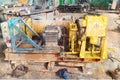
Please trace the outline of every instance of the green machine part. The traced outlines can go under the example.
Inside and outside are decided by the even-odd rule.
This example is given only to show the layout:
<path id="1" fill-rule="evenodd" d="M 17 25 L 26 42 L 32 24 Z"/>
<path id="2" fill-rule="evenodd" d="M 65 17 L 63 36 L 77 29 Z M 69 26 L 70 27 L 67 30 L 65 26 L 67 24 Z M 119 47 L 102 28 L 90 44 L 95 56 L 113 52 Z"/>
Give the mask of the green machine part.
<path id="1" fill-rule="evenodd" d="M 70 0 L 65 0 L 65 4 L 68 5 L 72 3 L 72 1 Z"/>
<path id="2" fill-rule="evenodd" d="M 64 0 L 59 0 L 59 4 L 62 5 L 64 4 Z"/>
<path id="3" fill-rule="evenodd" d="M 53 6 L 54 4 L 54 0 L 47 0 L 47 6 Z"/>
<path id="4" fill-rule="evenodd" d="M 74 4 L 78 4 L 78 0 L 59 0 L 60 5 L 64 5 L 64 4 L 68 5 L 72 4 L 76 5 Z"/>
<path id="5" fill-rule="evenodd" d="M 89 0 L 90 4 L 97 7 L 108 7 L 109 5 L 110 2 L 111 4 L 112 0 Z"/>
<path id="6" fill-rule="evenodd" d="M 71 0 L 73 5 L 78 4 L 78 0 Z"/>
<path id="7" fill-rule="evenodd" d="M 64 5 L 64 4 L 68 5 L 72 3 L 72 1 L 70 0 L 59 0 L 60 5 Z"/>

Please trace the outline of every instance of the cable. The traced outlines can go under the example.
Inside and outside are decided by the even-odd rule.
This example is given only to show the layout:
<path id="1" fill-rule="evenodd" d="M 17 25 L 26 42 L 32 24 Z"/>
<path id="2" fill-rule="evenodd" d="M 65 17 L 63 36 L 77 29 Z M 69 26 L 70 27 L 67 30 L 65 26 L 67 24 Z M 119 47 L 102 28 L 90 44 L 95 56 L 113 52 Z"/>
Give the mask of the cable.
<path id="1" fill-rule="evenodd" d="M 119 63 L 120 61 L 119 59 L 114 57 L 113 57 L 108 58 L 111 59 L 113 61 L 112 59 L 117 60 Z"/>

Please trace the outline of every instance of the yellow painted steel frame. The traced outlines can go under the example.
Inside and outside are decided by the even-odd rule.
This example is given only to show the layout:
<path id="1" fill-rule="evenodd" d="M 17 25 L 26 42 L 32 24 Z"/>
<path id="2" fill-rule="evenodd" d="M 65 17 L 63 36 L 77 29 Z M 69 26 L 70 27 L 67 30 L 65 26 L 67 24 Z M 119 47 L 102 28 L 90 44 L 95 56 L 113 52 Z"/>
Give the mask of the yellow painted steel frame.
<path id="1" fill-rule="evenodd" d="M 107 45 L 106 36 L 106 31 L 107 21 L 107 17 L 105 16 L 86 16 L 85 19 L 84 19 L 82 24 L 84 25 L 82 26 L 86 26 L 86 31 L 84 35 L 83 36 L 81 44 L 80 57 L 81 58 L 87 58 L 102 59 L 106 59 L 107 57 L 107 50 L 108 52 L 107 48 L 108 49 Z M 99 49 L 96 50 L 95 47 L 95 45 L 97 45 L 99 40 L 100 39 Z M 91 45 L 90 48 L 92 49 L 88 50 L 87 51 L 88 47 L 87 44 L 89 43 Z M 88 43 L 87 39 L 88 37 L 89 41 Z"/>
<path id="2" fill-rule="evenodd" d="M 77 46 L 75 44 L 77 41 L 77 33 L 78 29 L 76 24 L 73 22 L 71 22 L 69 26 L 69 44 L 70 52 L 66 52 L 66 54 L 78 54 L 77 50 L 75 46 Z"/>
<path id="3" fill-rule="evenodd" d="M 106 37 L 101 37 L 100 47 L 99 50 L 95 50 L 95 46 L 93 43 L 91 47 L 92 49 L 88 51 L 86 50 L 87 46 L 86 45 L 87 41 L 86 38 L 82 41 L 81 46 L 80 54 L 80 58 L 91 58 L 102 59 L 106 59 L 107 57 L 107 50 L 108 52 L 107 48 L 108 50 L 107 45 Z"/>

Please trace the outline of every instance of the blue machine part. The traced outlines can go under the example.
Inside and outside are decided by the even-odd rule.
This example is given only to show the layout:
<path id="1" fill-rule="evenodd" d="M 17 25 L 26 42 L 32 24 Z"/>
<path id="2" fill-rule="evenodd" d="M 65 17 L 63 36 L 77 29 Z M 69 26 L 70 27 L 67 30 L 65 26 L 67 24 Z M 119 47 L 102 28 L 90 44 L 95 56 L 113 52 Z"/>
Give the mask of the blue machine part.
<path id="1" fill-rule="evenodd" d="M 61 70 L 57 71 L 57 74 L 59 77 L 64 79 L 67 80 L 69 79 L 69 74 L 67 69 L 59 69 Z"/>
<path id="2" fill-rule="evenodd" d="M 10 26 L 7 27 L 11 28 L 14 28 L 17 22 L 19 22 L 20 18 L 12 18 L 12 19 L 8 21 L 8 25 Z"/>
<path id="3" fill-rule="evenodd" d="M 32 32 L 37 36 L 40 38 L 40 36 L 27 24 L 25 22 L 22 18 L 12 18 L 12 19 L 8 21 L 8 24 L 10 35 L 11 40 L 12 48 L 17 51 L 24 51 L 28 50 L 26 51 L 31 50 L 39 50 L 42 48 L 36 44 L 35 41 L 34 41 L 25 34 L 22 30 L 22 26 L 21 25 L 23 24 Z M 35 48 L 19 48 L 19 47 L 23 42 L 29 43 Z M 20 38 L 19 40 L 18 42 L 18 38 Z"/>

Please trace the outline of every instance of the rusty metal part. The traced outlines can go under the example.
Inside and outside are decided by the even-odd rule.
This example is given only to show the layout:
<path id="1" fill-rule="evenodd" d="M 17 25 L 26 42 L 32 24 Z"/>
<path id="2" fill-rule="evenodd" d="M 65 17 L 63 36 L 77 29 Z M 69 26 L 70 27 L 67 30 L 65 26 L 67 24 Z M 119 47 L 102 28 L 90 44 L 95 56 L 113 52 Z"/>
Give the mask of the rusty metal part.
<path id="1" fill-rule="evenodd" d="M 15 69 L 13 69 L 11 76 L 19 77 L 26 74 L 28 71 L 28 67 L 27 67 L 24 65 L 21 64 L 17 66 L 16 65 Z"/>
<path id="2" fill-rule="evenodd" d="M 56 50 L 57 51 L 53 50 L 54 51 L 50 50 L 48 52 L 48 50 L 34 51 L 23 51 L 19 52 L 21 51 L 18 52 L 14 51 L 11 49 L 6 49 L 5 52 L 5 60 L 7 60 L 11 61 L 9 60 L 14 61 L 29 61 L 44 62 L 59 61 L 68 61 L 83 62 L 94 62 L 103 61 L 100 59 L 92 59 L 84 58 L 80 58 L 77 56 L 71 55 L 73 56 L 60 56 L 60 51 Z"/>
<path id="3" fill-rule="evenodd" d="M 73 62 L 75 63 L 71 62 L 58 62 L 59 65 L 67 66 L 76 67 L 85 66 L 85 63 L 81 63 Z"/>
<path id="4" fill-rule="evenodd" d="M 116 74 L 112 71 L 108 71 L 105 73 L 111 77 L 111 78 L 116 80 L 117 78 Z"/>
<path id="5" fill-rule="evenodd" d="M 55 62 L 49 62 L 47 66 L 48 71 L 49 70 L 52 70 L 54 68 L 55 64 Z"/>

